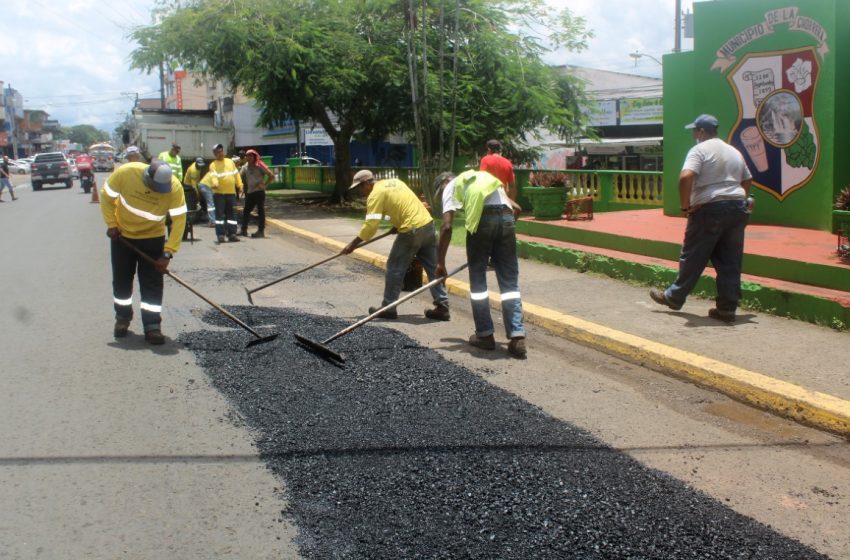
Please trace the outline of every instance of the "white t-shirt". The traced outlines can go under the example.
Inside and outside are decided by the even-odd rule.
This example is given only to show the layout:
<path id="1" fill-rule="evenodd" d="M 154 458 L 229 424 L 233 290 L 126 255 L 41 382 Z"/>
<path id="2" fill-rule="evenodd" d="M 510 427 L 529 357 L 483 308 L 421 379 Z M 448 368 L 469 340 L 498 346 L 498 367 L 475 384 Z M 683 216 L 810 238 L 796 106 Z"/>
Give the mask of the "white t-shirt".
<path id="1" fill-rule="evenodd" d="M 457 211 L 463 207 L 462 203 L 454 199 L 454 194 L 456 179 L 453 179 L 444 187 L 442 195 L 442 212 Z M 510 207 L 509 199 L 503 187 L 487 196 L 484 201 L 484 206 L 493 206 L 502 205 Z"/>
<path id="2" fill-rule="evenodd" d="M 740 182 L 753 178 L 741 153 L 734 147 L 717 138 L 712 138 L 696 145 L 690 149 L 686 157 L 683 169 L 697 173 L 690 196 L 690 207 L 720 200 L 738 199 L 742 200 L 747 196 Z"/>

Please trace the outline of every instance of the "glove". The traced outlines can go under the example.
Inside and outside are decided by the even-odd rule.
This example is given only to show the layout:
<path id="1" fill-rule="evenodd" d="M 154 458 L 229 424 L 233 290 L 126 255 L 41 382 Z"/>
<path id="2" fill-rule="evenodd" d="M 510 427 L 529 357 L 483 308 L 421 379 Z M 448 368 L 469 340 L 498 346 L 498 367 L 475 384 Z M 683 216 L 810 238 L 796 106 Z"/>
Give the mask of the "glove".
<path id="1" fill-rule="evenodd" d="M 106 231 L 107 236 L 111 239 L 116 239 L 120 236 L 120 232 L 119 228 L 115 227 L 111 228 L 108 228 L 107 233 Z"/>
<path id="2" fill-rule="evenodd" d="M 447 271 L 445 265 L 446 264 L 439 264 L 436 266 L 435 273 L 435 277 L 438 278 L 442 278 L 447 276 Z"/>
<path id="3" fill-rule="evenodd" d="M 168 270 L 168 266 L 170 262 L 170 259 L 163 257 L 159 257 L 155 262 L 155 268 L 158 272 L 162 274 L 166 274 Z"/>

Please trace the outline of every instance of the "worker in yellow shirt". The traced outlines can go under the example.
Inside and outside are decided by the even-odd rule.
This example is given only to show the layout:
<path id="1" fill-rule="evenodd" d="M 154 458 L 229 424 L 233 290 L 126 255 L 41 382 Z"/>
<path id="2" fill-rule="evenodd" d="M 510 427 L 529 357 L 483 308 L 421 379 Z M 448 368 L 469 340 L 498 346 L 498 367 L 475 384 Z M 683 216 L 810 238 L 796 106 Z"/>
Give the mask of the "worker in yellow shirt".
<path id="1" fill-rule="evenodd" d="M 372 171 L 362 170 L 355 174 L 349 190 L 358 189 L 359 195 L 368 197 L 365 222 L 358 236 L 345 247 L 342 252 L 348 254 L 355 250 L 359 245 L 373 237 L 382 218 L 388 218 L 398 234 L 394 242 L 388 258 L 382 307 L 397 300 L 401 291 L 403 279 L 414 256 L 419 259 L 430 281 L 434 279 L 437 262 L 437 239 L 432 217 L 414 192 L 403 182 L 397 179 L 375 181 Z M 440 283 L 430 289 L 435 308 L 425 310 L 425 316 L 431 319 L 448 321 L 450 317 L 447 291 L 444 284 Z M 398 318 L 396 308 L 381 313 L 381 318 L 392 319 Z M 369 314 L 373 313 L 379 308 L 369 307 Z"/>
<path id="2" fill-rule="evenodd" d="M 226 234 L 229 242 L 238 242 L 237 231 L 237 223 L 235 208 L 237 194 L 242 190 L 243 184 L 239 171 L 232 159 L 226 158 L 223 144 L 217 144 L 213 149 L 213 154 L 215 158 L 211 163 L 207 175 L 202 182 L 212 187 L 215 210 L 215 229 L 218 243 L 224 243 Z"/>
<path id="3" fill-rule="evenodd" d="M 161 315 L 163 291 L 163 275 L 167 270 L 170 260 L 180 247 L 185 224 L 187 210 L 182 186 L 173 175 L 170 166 L 165 162 L 154 160 L 150 165 L 139 162 L 126 163 L 109 176 L 103 187 L 100 198 L 101 210 L 111 242 L 111 257 L 113 276 L 113 295 L 116 320 L 113 335 L 117 338 L 126 336 L 133 316 L 132 299 L 134 276 L 138 269 L 142 319 L 146 342 L 156 345 L 166 342 L 161 330 Z M 121 241 L 119 236 L 156 261 L 155 265 L 148 262 Z M 166 215 L 171 217 L 172 228 L 166 240 Z"/>

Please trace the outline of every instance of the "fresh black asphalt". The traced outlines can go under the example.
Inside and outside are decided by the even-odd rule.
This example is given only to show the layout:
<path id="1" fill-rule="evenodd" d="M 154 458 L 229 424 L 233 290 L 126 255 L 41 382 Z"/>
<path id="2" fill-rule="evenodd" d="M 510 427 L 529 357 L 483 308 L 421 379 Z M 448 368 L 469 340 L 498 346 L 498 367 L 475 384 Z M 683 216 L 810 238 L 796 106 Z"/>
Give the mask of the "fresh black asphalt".
<path id="1" fill-rule="evenodd" d="M 793 560 L 825 558 L 816 552 L 735 511 L 663 473 L 643 466 L 574 426 L 558 420 L 398 332 L 372 323 L 329 345 L 347 358 L 345 366 L 334 365 L 295 343 L 292 331 L 321 341 L 350 322 L 283 309 L 242 306 L 229 309 L 265 334 L 282 333 L 276 341 L 244 349 L 251 335 L 241 330 L 205 330 L 180 336 L 217 388 L 225 395 L 253 431 L 262 458 L 283 483 L 287 515 L 298 525 L 300 552 L 309 559 L 412 559 L 416 558 L 477 559 L 738 559 Z M 212 311 L 204 319 L 217 327 L 233 327 L 226 318 Z"/>

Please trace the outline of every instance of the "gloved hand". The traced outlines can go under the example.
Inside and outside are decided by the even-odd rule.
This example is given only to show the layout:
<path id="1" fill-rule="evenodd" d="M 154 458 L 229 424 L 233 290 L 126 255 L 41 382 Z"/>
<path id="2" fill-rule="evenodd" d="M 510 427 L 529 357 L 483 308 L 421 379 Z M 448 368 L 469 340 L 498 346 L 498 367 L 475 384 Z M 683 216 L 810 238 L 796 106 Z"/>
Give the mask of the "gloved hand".
<path id="1" fill-rule="evenodd" d="M 155 268 L 158 272 L 162 274 L 166 274 L 168 270 L 168 266 L 170 262 L 170 259 L 163 257 L 159 257 L 155 262 Z"/>
<path id="2" fill-rule="evenodd" d="M 345 254 L 346 255 L 351 253 L 360 245 L 361 241 L 359 238 L 357 238 L 351 242 L 347 245 L 341 250 L 341 254 Z"/>
<path id="3" fill-rule="evenodd" d="M 447 270 L 445 266 L 445 264 L 440 264 L 438 263 L 435 270 L 435 276 L 438 278 L 442 278 L 447 276 Z"/>
<path id="4" fill-rule="evenodd" d="M 106 233 L 108 237 L 112 239 L 116 239 L 120 236 L 120 232 L 119 228 L 115 227 L 111 228 L 108 228 L 107 232 Z"/>

